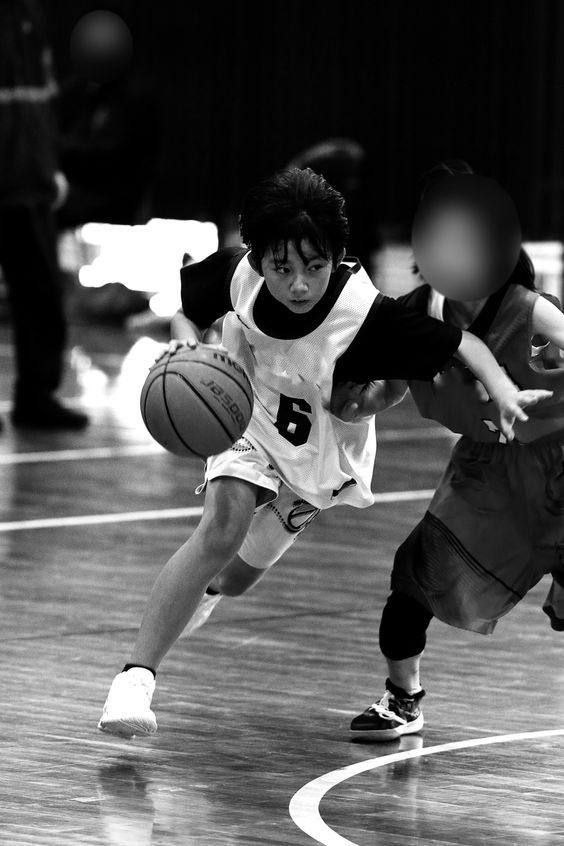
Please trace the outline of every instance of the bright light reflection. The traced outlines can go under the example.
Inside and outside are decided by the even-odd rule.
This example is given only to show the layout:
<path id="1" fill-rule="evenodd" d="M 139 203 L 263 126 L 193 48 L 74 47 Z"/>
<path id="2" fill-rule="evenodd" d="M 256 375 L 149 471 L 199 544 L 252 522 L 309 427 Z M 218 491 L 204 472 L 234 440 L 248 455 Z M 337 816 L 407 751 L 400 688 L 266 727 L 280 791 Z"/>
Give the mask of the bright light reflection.
<path id="1" fill-rule="evenodd" d="M 563 244 L 558 241 L 548 241 L 546 242 L 525 242 L 523 246 L 529 255 L 535 269 L 537 287 L 545 292 L 561 298 L 564 293 L 562 285 L 563 279 Z"/>
<path id="2" fill-rule="evenodd" d="M 69 242 L 68 234 L 62 243 L 62 263 L 66 268 L 75 261 L 80 283 L 87 287 L 100 287 L 108 283 L 120 283 L 132 290 L 157 294 L 159 298 L 155 302 L 155 313 L 163 317 L 171 316 L 179 308 L 179 272 L 185 254 L 189 254 L 194 261 L 200 261 L 215 251 L 218 246 L 217 226 L 210 222 L 171 220 L 154 218 L 144 225 L 128 226 L 89 222 L 74 232 L 75 245 Z"/>
<path id="3" fill-rule="evenodd" d="M 112 410 L 118 414 L 120 421 L 125 425 L 141 426 L 145 429 L 141 416 L 139 402 L 141 391 L 148 372 L 157 357 L 167 348 L 166 344 L 160 343 L 148 337 L 141 337 L 133 345 L 125 357 L 113 388 L 111 402 Z"/>

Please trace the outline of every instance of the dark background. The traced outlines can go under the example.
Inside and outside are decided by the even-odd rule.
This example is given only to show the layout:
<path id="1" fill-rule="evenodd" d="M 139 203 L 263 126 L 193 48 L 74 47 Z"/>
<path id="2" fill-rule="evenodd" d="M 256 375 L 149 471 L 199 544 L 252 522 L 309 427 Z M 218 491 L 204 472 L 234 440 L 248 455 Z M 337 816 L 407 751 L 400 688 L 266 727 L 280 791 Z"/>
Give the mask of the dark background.
<path id="1" fill-rule="evenodd" d="M 68 44 L 74 23 L 87 11 L 103 8 L 118 12 L 129 24 L 135 40 L 134 78 L 154 94 L 156 110 L 148 109 L 147 121 L 158 121 L 158 154 L 152 188 L 152 213 L 158 216 L 215 218 L 226 209 L 236 209 L 245 190 L 261 176 L 285 164 L 299 149 L 329 136 L 356 138 L 370 154 L 367 181 L 370 215 L 384 227 L 401 233 L 413 210 L 419 173 L 442 157 L 464 157 L 479 171 L 495 177 L 509 190 L 519 210 L 526 239 L 564 238 L 564 4 L 558 0 L 489 0 L 485 2 L 426 0 L 334 0 L 278 0 L 218 2 L 214 0 L 161 0 L 157 2 L 105 0 L 103 6 L 84 0 L 48 0 L 45 4 L 60 77 L 71 73 Z"/>

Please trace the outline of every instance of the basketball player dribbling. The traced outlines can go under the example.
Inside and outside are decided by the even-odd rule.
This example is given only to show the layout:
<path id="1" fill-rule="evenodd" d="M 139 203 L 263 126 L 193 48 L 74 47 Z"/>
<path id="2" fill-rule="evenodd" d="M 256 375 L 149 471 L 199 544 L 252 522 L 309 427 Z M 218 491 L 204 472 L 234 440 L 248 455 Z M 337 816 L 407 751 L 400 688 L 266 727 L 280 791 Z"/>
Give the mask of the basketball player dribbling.
<path id="1" fill-rule="evenodd" d="M 333 382 L 393 380 L 384 390 L 384 403 L 393 402 L 396 379 L 430 380 L 455 353 L 469 366 L 495 399 L 504 433 L 511 439 L 514 421 L 528 419 L 523 409 L 549 396 L 545 391 L 518 392 L 483 343 L 467 332 L 402 307 L 379 293 L 358 261 L 344 259 L 348 228 L 343 199 L 322 177 L 307 169 L 290 169 L 265 180 L 246 196 L 240 219 L 242 240 L 248 248 L 223 250 L 181 271 L 183 312 L 173 321 L 172 332 L 191 345 L 198 343 L 204 329 L 225 313 L 222 344 L 249 374 L 255 397 L 253 416 L 244 436 L 225 452 L 206 462 L 204 513 L 196 530 L 170 559 L 154 584 L 132 654 L 112 683 L 99 724 L 100 730 L 124 736 L 153 733 L 157 726 L 151 703 L 158 665 L 185 628 L 203 622 L 219 595 L 238 596 L 258 581 L 321 510 L 340 504 L 363 508 L 373 504 L 371 485 L 376 445 L 373 419 L 348 424 L 330 413 Z"/>

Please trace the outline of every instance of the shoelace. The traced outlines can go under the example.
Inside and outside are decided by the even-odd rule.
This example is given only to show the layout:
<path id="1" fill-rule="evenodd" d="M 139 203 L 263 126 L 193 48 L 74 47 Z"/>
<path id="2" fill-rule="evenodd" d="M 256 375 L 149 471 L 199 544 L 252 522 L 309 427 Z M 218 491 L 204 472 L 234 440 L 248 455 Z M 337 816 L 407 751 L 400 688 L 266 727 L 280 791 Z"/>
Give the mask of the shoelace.
<path id="1" fill-rule="evenodd" d="M 371 705 L 368 710 L 374 711 L 381 718 L 388 720 L 392 720 L 403 724 L 407 723 L 407 720 L 389 708 L 391 693 L 386 690 L 380 701 Z"/>

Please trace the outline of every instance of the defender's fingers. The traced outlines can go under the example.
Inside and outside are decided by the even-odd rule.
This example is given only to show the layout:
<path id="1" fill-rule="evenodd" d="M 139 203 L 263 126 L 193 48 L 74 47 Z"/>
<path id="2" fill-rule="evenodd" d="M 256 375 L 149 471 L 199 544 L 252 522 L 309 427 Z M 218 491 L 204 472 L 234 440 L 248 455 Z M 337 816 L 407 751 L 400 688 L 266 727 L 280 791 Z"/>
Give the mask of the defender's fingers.
<path id="1" fill-rule="evenodd" d="M 550 392 L 535 390 L 523 390 L 518 393 L 516 400 L 520 407 L 526 407 L 537 404 L 547 398 L 547 394 L 550 395 Z"/>
<path id="2" fill-rule="evenodd" d="M 514 435 L 513 424 L 507 420 L 502 418 L 500 422 L 500 426 L 503 434 L 508 442 L 512 441 L 514 439 Z"/>
<path id="3" fill-rule="evenodd" d="M 525 396 L 525 401 L 527 405 L 536 404 L 545 400 L 553 396 L 553 391 L 542 389 L 536 389 L 522 392 Z"/>

